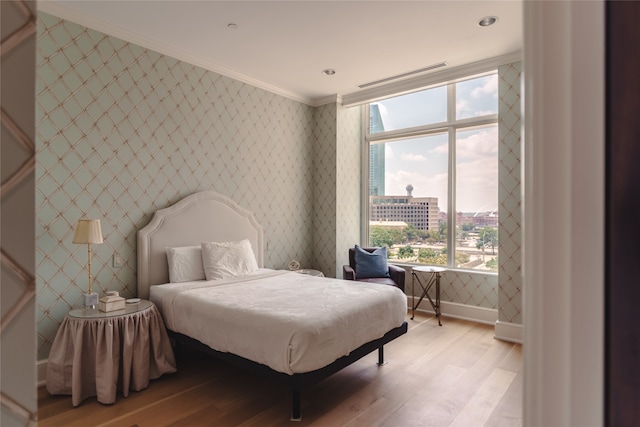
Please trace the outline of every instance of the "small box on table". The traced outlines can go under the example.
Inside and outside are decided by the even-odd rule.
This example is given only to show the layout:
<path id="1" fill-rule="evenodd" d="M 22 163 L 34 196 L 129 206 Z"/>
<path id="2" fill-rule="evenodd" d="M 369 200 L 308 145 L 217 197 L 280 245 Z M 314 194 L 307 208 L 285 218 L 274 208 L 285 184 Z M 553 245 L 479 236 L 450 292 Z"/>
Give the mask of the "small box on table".
<path id="1" fill-rule="evenodd" d="M 103 297 L 99 299 L 98 310 L 105 312 L 109 312 L 119 310 L 125 310 L 125 300 L 123 297 L 111 295 Z"/>

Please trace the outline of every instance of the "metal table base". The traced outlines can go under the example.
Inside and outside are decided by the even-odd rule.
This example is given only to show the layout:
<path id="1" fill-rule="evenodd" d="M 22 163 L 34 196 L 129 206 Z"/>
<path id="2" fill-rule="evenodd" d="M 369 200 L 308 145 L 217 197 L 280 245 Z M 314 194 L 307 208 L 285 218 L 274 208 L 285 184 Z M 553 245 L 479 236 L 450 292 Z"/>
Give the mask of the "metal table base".
<path id="1" fill-rule="evenodd" d="M 421 287 L 422 291 L 418 302 L 412 305 L 412 314 L 411 319 L 414 319 L 415 310 L 426 296 L 430 303 L 437 317 L 439 326 L 442 326 L 441 320 L 440 297 L 440 277 L 442 272 L 446 271 L 446 269 L 442 267 L 412 267 L 412 296 L 415 300 L 415 295 L 414 291 L 416 280 Z M 425 284 L 417 273 L 428 273 L 429 275 Z M 435 284 L 435 301 L 428 293 Z"/>

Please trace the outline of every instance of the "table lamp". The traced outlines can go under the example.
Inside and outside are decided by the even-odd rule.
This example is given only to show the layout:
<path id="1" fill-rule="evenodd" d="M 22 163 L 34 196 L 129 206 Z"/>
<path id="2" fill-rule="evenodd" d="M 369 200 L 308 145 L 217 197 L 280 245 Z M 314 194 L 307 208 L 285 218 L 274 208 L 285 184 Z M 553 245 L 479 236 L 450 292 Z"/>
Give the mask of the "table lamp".
<path id="1" fill-rule="evenodd" d="M 85 306 L 92 307 L 96 307 L 98 300 L 98 294 L 93 292 L 92 285 L 91 262 L 91 244 L 102 244 L 103 242 L 100 220 L 92 219 L 80 219 L 77 223 L 73 240 L 73 244 L 87 244 L 88 252 L 88 293 L 85 294 Z"/>

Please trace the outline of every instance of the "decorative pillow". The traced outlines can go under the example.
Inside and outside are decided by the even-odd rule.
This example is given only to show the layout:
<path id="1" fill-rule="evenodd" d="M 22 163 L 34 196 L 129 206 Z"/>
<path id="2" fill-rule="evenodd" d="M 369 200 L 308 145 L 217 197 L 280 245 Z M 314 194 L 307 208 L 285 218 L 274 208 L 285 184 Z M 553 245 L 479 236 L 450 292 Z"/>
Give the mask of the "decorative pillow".
<path id="1" fill-rule="evenodd" d="M 205 280 L 205 274 L 203 264 L 201 246 L 188 246 L 184 247 L 166 247 L 169 275 L 170 282 L 174 283 L 199 280 Z"/>
<path id="2" fill-rule="evenodd" d="M 357 245 L 355 247 L 356 279 L 386 277 L 390 277 L 387 260 L 387 249 L 383 246 L 370 253 Z"/>
<path id="3" fill-rule="evenodd" d="M 251 274 L 258 270 L 258 266 L 250 242 L 246 239 L 238 242 L 201 242 L 203 263 L 205 275 L 207 280 L 221 279 L 243 275 Z"/>

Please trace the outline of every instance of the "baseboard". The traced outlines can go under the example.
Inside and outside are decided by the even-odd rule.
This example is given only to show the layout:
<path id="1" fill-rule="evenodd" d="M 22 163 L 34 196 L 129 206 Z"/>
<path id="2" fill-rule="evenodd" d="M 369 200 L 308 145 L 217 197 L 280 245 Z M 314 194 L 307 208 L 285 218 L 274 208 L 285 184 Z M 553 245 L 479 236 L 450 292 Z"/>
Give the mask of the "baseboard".
<path id="1" fill-rule="evenodd" d="M 521 324 L 517 324 L 506 322 L 498 321 L 495 322 L 494 338 L 499 339 L 505 341 L 518 343 L 522 344 L 523 340 L 523 332 Z"/>
<path id="2" fill-rule="evenodd" d="M 441 313 L 442 317 L 448 317 L 472 321 L 483 324 L 494 325 L 498 318 L 498 313 L 496 309 L 491 309 L 487 308 L 456 303 L 441 301 Z M 426 313 L 435 314 L 428 301 L 423 300 L 420 306 L 415 311 Z M 411 310 L 411 305 L 414 298 L 408 297 L 409 310 Z"/>
<path id="3" fill-rule="evenodd" d="M 472 321 L 483 324 L 494 325 L 494 338 L 504 341 L 518 343 L 522 344 L 523 340 L 522 324 L 518 324 L 500 321 L 498 319 L 498 311 L 494 309 L 441 301 L 441 316 Z M 424 299 L 420 307 L 415 311 L 432 314 L 435 314 L 428 301 L 426 303 L 427 308 L 422 308 L 425 304 Z M 408 296 L 409 313 L 414 298 Z"/>
<path id="4" fill-rule="evenodd" d="M 37 369 L 37 386 L 39 387 L 45 385 L 46 381 L 46 374 L 48 359 L 44 359 L 44 360 L 37 361 L 36 367 Z"/>

